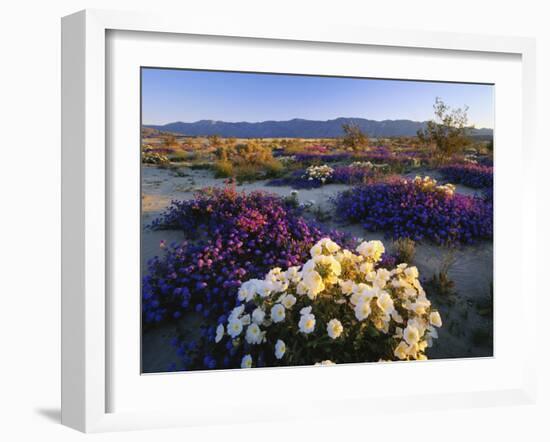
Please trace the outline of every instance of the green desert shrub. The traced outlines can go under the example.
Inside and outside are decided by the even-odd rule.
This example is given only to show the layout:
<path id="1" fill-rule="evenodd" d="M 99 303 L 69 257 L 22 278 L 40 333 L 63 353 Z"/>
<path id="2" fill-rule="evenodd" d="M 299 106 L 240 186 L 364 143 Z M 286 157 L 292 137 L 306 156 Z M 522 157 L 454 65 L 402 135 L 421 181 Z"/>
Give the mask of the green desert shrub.
<path id="1" fill-rule="evenodd" d="M 193 159 L 191 155 L 185 152 L 180 152 L 174 154 L 169 157 L 170 162 L 176 163 L 180 163 L 190 161 Z"/>
<path id="2" fill-rule="evenodd" d="M 263 173 L 263 169 L 256 164 L 242 164 L 235 168 L 234 169 L 234 175 L 238 182 L 242 182 L 253 181 L 262 178 Z"/>
<path id="3" fill-rule="evenodd" d="M 281 176 L 284 172 L 284 168 L 283 164 L 279 161 L 275 159 L 273 159 L 266 161 L 263 165 L 266 173 L 266 177 L 269 178 L 276 178 Z"/>
<path id="4" fill-rule="evenodd" d="M 216 176 L 221 177 L 234 177 L 241 181 L 249 181 L 266 178 L 278 177 L 283 173 L 284 169 L 283 165 L 278 160 L 273 157 L 271 148 L 265 145 L 259 140 L 251 140 L 246 143 L 237 144 L 233 142 L 220 143 L 214 154 L 217 160 L 215 164 Z"/>
<path id="5" fill-rule="evenodd" d="M 400 238 L 394 242 L 394 247 L 397 260 L 401 263 L 411 263 L 413 260 L 416 252 L 415 247 L 415 241 L 407 237 L 403 238 Z"/>
<path id="6" fill-rule="evenodd" d="M 454 251 L 450 250 L 443 258 L 440 267 L 439 272 L 435 273 L 428 282 L 427 285 L 430 291 L 437 295 L 439 300 L 448 304 L 453 304 L 456 300 L 455 284 L 448 274 L 455 261 Z"/>
<path id="7" fill-rule="evenodd" d="M 231 162 L 227 160 L 219 160 L 214 164 L 215 176 L 218 178 L 226 178 L 234 176 L 234 170 L 233 166 Z"/>

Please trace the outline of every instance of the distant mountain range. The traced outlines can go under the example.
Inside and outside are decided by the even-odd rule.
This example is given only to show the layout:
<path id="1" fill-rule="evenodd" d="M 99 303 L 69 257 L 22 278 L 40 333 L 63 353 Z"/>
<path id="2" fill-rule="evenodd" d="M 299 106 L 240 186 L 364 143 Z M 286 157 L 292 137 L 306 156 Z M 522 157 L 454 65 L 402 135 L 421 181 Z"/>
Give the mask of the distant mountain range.
<path id="1" fill-rule="evenodd" d="M 286 121 L 268 121 L 252 123 L 248 122 L 228 122 L 209 120 L 201 120 L 193 123 L 175 122 L 163 125 L 144 125 L 146 127 L 166 132 L 191 136 L 199 136 L 218 135 L 224 137 L 247 138 L 331 138 L 343 136 L 342 124 L 347 123 L 355 124 L 370 137 L 377 138 L 381 137 L 414 136 L 418 130 L 426 127 L 427 122 L 420 122 L 409 120 L 388 120 L 378 121 L 359 118 L 338 118 L 332 120 L 320 121 L 301 119 L 294 119 Z M 494 130 L 485 128 L 471 130 L 471 136 L 492 136 Z"/>

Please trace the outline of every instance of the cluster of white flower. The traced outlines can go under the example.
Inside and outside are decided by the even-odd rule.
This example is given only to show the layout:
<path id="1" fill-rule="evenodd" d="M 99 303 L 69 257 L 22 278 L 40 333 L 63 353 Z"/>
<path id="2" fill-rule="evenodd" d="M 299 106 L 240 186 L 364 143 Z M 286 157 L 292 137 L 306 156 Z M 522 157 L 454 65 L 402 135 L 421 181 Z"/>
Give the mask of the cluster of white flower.
<path id="1" fill-rule="evenodd" d="M 369 169 L 374 167 L 373 163 L 372 163 L 369 161 L 357 161 L 350 164 L 350 167 L 355 168 L 369 168 Z"/>
<path id="2" fill-rule="evenodd" d="M 296 161 L 296 157 L 293 155 L 291 156 L 279 156 L 277 159 L 282 163 L 286 165 L 292 163 Z"/>
<path id="3" fill-rule="evenodd" d="M 226 326 L 219 324 L 214 341 L 219 342 L 227 335 L 235 347 L 247 344 L 250 351 L 242 358 L 241 366 L 247 368 L 254 365 L 254 348 L 270 353 L 276 363 L 284 364 L 287 357 L 291 357 L 294 364 L 328 365 L 340 361 L 343 356 L 337 352 L 344 346 L 351 351 L 364 352 L 370 356 L 357 355 L 356 360 L 374 360 L 373 351 L 368 347 L 369 341 L 384 340 L 384 350 L 375 355 L 377 360 L 426 360 L 425 351 L 437 336 L 436 327 L 442 327 L 440 314 L 433 309 L 420 283 L 418 269 L 404 263 L 391 270 L 377 266 L 385 251 L 381 241 L 362 242 L 354 252 L 342 248 L 329 238 L 324 238 L 310 249 L 311 258 L 301 267 L 291 267 L 284 271 L 279 268 L 272 269 L 263 280 L 255 279 L 242 283 L 237 297 L 243 303 L 231 311 Z M 323 347 L 323 353 L 312 354 L 298 347 L 306 342 L 309 348 Z M 331 345 L 335 346 L 332 354 Z"/>
<path id="4" fill-rule="evenodd" d="M 305 173 L 302 178 L 310 180 L 318 180 L 324 183 L 331 178 L 334 172 L 334 169 L 327 165 L 320 166 L 311 166 L 306 169 Z"/>
<path id="5" fill-rule="evenodd" d="M 153 147 L 150 145 L 145 145 L 142 149 L 142 162 L 148 164 L 160 164 L 169 162 L 168 157 L 159 153 L 154 151 Z"/>
<path id="6" fill-rule="evenodd" d="M 425 191 L 433 191 L 440 192 L 444 194 L 449 196 L 453 196 L 457 187 L 452 184 L 448 183 L 443 185 L 438 185 L 436 180 L 427 176 L 423 178 L 416 176 L 413 181 L 415 185 L 419 187 Z"/>

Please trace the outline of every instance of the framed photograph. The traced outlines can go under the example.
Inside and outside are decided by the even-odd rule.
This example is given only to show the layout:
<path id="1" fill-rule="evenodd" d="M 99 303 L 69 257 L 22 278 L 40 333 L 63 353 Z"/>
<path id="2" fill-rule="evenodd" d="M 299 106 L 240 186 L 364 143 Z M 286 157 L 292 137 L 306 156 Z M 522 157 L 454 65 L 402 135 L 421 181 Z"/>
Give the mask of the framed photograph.
<path id="1" fill-rule="evenodd" d="M 199 20 L 183 25 L 175 18 L 102 11 L 85 11 L 63 18 L 62 307 L 62 422 L 85 432 L 237 422 L 402 410 L 413 400 L 417 408 L 434 409 L 532 402 L 534 397 L 534 319 L 529 313 L 537 295 L 527 269 L 535 248 L 535 205 L 531 169 L 534 159 L 534 42 L 530 39 L 365 29 L 236 25 L 215 26 Z"/>

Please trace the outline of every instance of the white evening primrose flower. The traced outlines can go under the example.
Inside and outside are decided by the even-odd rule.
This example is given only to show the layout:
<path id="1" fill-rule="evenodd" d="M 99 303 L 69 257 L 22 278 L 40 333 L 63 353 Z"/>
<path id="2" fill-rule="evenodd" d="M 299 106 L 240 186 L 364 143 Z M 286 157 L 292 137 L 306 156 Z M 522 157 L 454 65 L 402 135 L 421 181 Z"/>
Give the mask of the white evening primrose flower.
<path id="1" fill-rule="evenodd" d="M 247 343 L 252 344 L 260 344 L 262 340 L 263 336 L 263 335 L 259 327 L 256 323 L 252 323 L 252 324 L 248 326 L 245 336 Z"/>
<path id="2" fill-rule="evenodd" d="M 257 324 L 260 325 L 262 324 L 265 318 L 265 311 L 260 308 L 261 307 L 257 307 L 252 313 L 252 321 Z"/>
<path id="3" fill-rule="evenodd" d="M 319 255 L 315 257 L 313 257 L 307 261 L 306 261 L 302 267 L 302 280 L 305 278 L 306 274 L 310 273 L 310 272 L 315 270 L 316 264 L 316 263 L 322 256 L 323 255 Z"/>
<path id="4" fill-rule="evenodd" d="M 265 298 L 269 296 L 272 292 L 274 288 L 274 286 L 273 282 L 269 281 L 260 281 L 256 286 L 256 291 L 259 296 L 263 298 Z"/>
<path id="5" fill-rule="evenodd" d="M 372 274 L 374 270 L 374 266 L 372 262 L 368 261 L 366 261 L 362 263 L 361 264 L 359 267 L 360 272 L 371 277 Z"/>
<path id="6" fill-rule="evenodd" d="M 403 329 L 400 327 L 396 327 L 395 330 L 395 335 L 394 333 L 393 338 L 400 339 L 404 338 L 403 337 Z"/>
<path id="7" fill-rule="evenodd" d="M 407 344 L 412 345 L 417 344 L 420 339 L 420 334 L 418 329 L 415 325 L 409 324 L 408 324 L 403 333 L 404 338 L 407 343 Z"/>
<path id="8" fill-rule="evenodd" d="M 312 258 L 318 256 L 322 254 L 322 245 L 318 241 L 310 250 L 310 254 Z"/>
<path id="9" fill-rule="evenodd" d="M 296 297 L 290 294 L 289 294 L 282 296 L 281 304 L 287 309 L 291 309 L 294 305 L 296 302 Z"/>
<path id="10" fill-rule="evenodd" d="M 417 359 L 419 354 L 419 344 L 417 343 L 415 344 L 413 344 L 409 345 L 407 352 L 409 356 L 413 359 Z"/>
<path id="11" fill-rule="evenodd" d="M 308 271 L 303 277 L 303 282 L 307 288 L 307 294 L 309 298 L 313 300 L 320 293 L 325 289 L 325 286 L 322 278 L 317 271 Z"/>
<path id="12" fill-rule="evenodd" d="M 419 295 L 423 297 L 427 296 L 426 295 L 426 293 L 420 283 L 419 284 L 418 280 L 417 280 L 412 283 L 412 284 L 416 289 Z"/>
<path id="13" fill-rule="evenodd" d="M 302 333 L 307 334 L 308 334 L 314 331 L 316 320 L 314 315 L 310 313 L 306 313 L 308 314 L 302 314 L 298 325 L 299 325 L 299 329 Z"/>
<path id="14" fill-rule="evenodd" d="M 371 259 L 376 262 L 379 261 L 385 251 L 384 246 L 382 242 L 377 240 L 372 240 L 374 241 L 363 242 L 357 247 L 356 251 L 363 256 Z"/>
<path id="15" fill-rule="evenodd" d="M 402 316 L 394 309 L 392 313 L 391 312 L 391 317 L 395 323 L 402 324 L 404 321 Z"/>
<path id="16" fill-rule="evenodd" d="M 357 320 L 362 321 L 367 318 L 370 314 L 371 313 L 370 300 L 366 300 L 366 301 L 359 302 L 355 307 L 355 309 L 354 309 Z"/>
<path id="17" fill-rule="evenodd" d="M 233 309 L 230 313 L 228 318 L 228 322 L 231 322 L 231 320 L 236 319 L 238 319 L 243 312 L 244 312 L 244 307 L 246 307 L 242 304 Z"/>
<path id="18" fill-rule="evenodd" d="M 286 351 L 286 345 L 283 340 L 278 339 L 275 345 L 275 356 L 277 359 L 281 359 L 285 353 Z"/>
<path id="19" fill-rule="evenodd" d="M 378 296 L 376 301 L 377 305 L 382 311 L 385 315 L 391 315 L 394 311 L 394 305 L 393 300 L 391 297 L 387 292 L 383 291 Z"/>
<path id="20" fill-rule="evenodd" d="M 363 283 L 355 284 L 352 289 L 353 293 L 349 301 L 355 306 L 361 302 L 366 302 L 371 300 L 377 293 L 372 287 L 368 285 Z"/>
<path id="21" fill-rule="evenodd" d="M 338 319 L 332 319 L 328 322 L 327 327 L 327 332 L 330 338 L 335 339 L 339 337 L 342 333 L 343 331 L 343 327 L 341 323 Z"/>
<path id="22" fill-rule="evenodd" d="M 270 311 L 272 322 L 277 323 L 283 321 L 285 318 L 285 309 L 283 305 L 279 303 L 276 303 L 271 309 L 271 313 Z"/>
<path id="23" fill-rule="evenodd" d="M 397 289 L 410 287 L 410 284 L 403 278 L 402 278 L 397 277 L 392 279 L 390 284 L 393 288 Z"/>
<path id="24" fill-rule="evenodd" d="M 329 360 L 323 360 L 325 361 L 318 362 L 313 365 L 317 366 L 327 366 L 336 365 L 333 361 Z"/>
<path id="25" fill-rule="evenodd" d="M 223 337 L 224 335 L 224 326 L 221 324 L 219 324 L 216 330 L 215 343 L 219 343 Z"/>
<path id="26" fill-rule="evenodd" d="M 401 341 L 398 346 L 394 349 L 394 354 L 398 359 L 403 360 L 407 358 L 408 354 L 409 347 L 408 346 L 404 341 Z"/>
<path id="27" fill-rule="evenodd" d="M 341 280 L 340 279 L 339 284 L 341 290 L 344 295 L 349 295 L 353 292 L 354 282 L 351 280 Z"/>
<path id="28" fill-rule="evenodd" d="M 333 241 L 329 238 L 325 238 L 320 241 L 325 248 L 326 248 L 328 252 L 332 254 L 335 253 L 340 250 L 340 246 Z"/>
<path id="29" fill-rule="evenodd" d="M 242 359 L 241 364 L 241 368 L 251 368 L 252 366 L 252 358 L 250 354 L 246 354 Z"/>
<path id="30" fill-rule="evenodd" d="M 308 289 L 306 284 L 302 281 L 301 281 L 297 284 L 296 291 L 298 295 L 305 295 L 308 293 Z"/>
<path id="31" fill-rule="evenodd" d="M 347 260 L 354 264 L 360 262 L 363 258 L 359 256 L 354 254 L 348 250 L 346 249 L 342 249 L 336 253 L 335 258 L 336 259 L 341 263 Z"/>
<path id="32" fill-rule="evenodd" d="M 245 326 L 250 324 L 251 320 L 250 315 L 248 314 L 246 315 L 245 315 L 240 318 L 243 325 Z"/>
<path id="33" fill-rule="evenodd" d="M 276 292 L 283 292 L 287 290 L 289 286 L 289 281 L 287 281 L 287 280 L 283 278 L 271 283 L 272 285 L 272 290 Z"/>
<path id="34" fill-rule="evenodd" d="M 427 345 L 428 347 L 432 347 L 433 343 L 433 339 L 437 339 L 438 337 L 438 333 L 436 328 L 432 326 L 429 326 L 426 335 L 426 339 Z"/>
<path id="35" fill-rule="evenodd" d="M 419 298 L 412 304 L 410 309 L 416 313 L 418 315 L 422 315 L 426 313 L 426 311 L 431 305 L 430 301 L 426 298 Z"/>
<path id="36" fill-rule="evenodd" d="M 419 273 L 417 267 L 412 266 L 414 267 L 409 267 L 404 270 L 404 273 L 407 279 L 410 281 L 417 279 L 419 277 Z"/>
<path id="37" fill-rule="evenodd" d="M 229 321 L 227 329 L 227 333 L 233 338 L 235 338 L 240 335 L 243 329 L 243 324 L 241 320 L 237 318 L 234 318 Z"/>
<path id="38" fill-rule="evenodd" d="M 301 275 L 299 271 L 299 267 L 297 266 L 292 266 L 294 267 L 289 267 L 284 274 L 287 280 L 296 283 L 301 279 Z"/>
<path id="39" fill-rule="evenodd" d="M 265 280 L 268 281 L 273 282 L 278 281 L 282 273 L 282 269 L 280 267 L 276 267 L 272 269 L 271 269 L 265 277 Z"/>
<path id="40" fill-rule="evenodd" d="M 318 265 L 324 267 L 337 276 L 341 275 L 341 265 L 339 261 L 335 257 L 331 255 L 320 255 L 313 258 L 304 266 L 304 271 L 312 270 Z"/>
<path id="41" fill-rule="evenodd" d="M 442 325 L 442 321 L 439 312 L 435 311 L 434 311 L 430 313 L 429 320 L 430 324 L 436 327 L 441 327 Z"/>
<path id="42" fill-rule="evenodd" d="M 310 306 L 306 306 L 308 307 L 304 307 L 300 310 L 300 314 L 303 315 L 310 314 L 312 310 L 312 307 Z"/>
<path id="43" fill-rule="evenodd" d="M 381 289 L 385 287 L 391 276 L 390 272 L 387 269 L 381 268 L 376 271 L 376 275 L 372 284 L 376 287 Z"/>
<path id="44" fill-rule="evenodd" d="M 250 301 L 256 293 L 256 288 L 261 281 L 256 279 L 252 279 L 243 283 L 239 289 L 238 294 L 238 301 Z"/>
<path id="45" fill-rule="evenodd" d="M 419 343 L 417 345 L 419 351 L 422 352 L 428 347 L 428 345 L 427 341 L 423 340 L 424 341 L 419 341 Z"/>
<path id="46" fill-rule="evenodd" d="M 342 271 L 342 268 L 340 263 L 334 256 L 330 256 L 325 260 L 329 265 L 331 272 L 336 276 L 340 276 Z"/>

